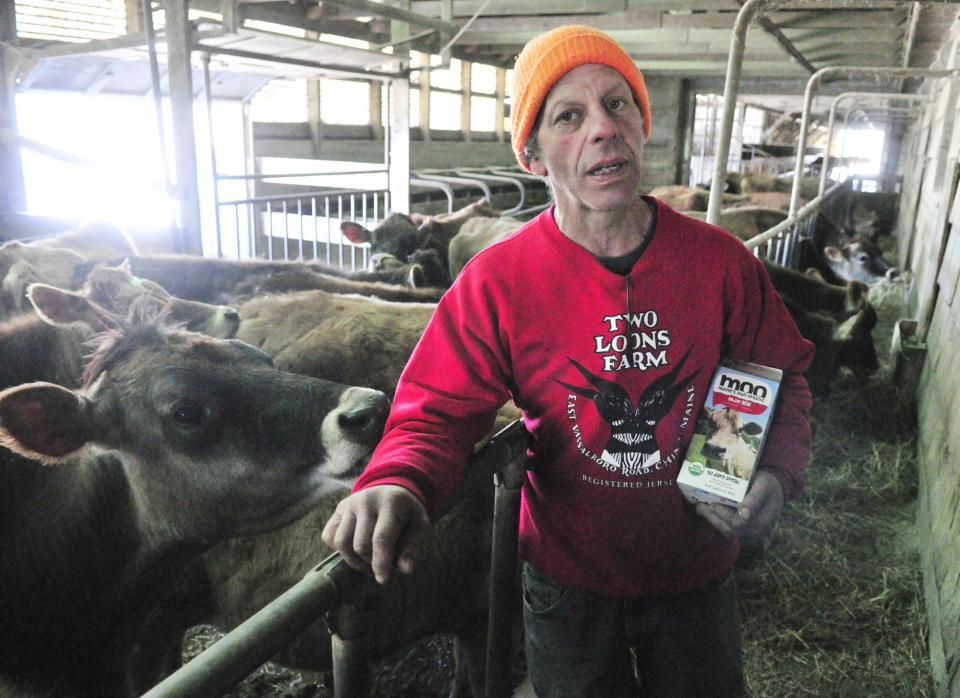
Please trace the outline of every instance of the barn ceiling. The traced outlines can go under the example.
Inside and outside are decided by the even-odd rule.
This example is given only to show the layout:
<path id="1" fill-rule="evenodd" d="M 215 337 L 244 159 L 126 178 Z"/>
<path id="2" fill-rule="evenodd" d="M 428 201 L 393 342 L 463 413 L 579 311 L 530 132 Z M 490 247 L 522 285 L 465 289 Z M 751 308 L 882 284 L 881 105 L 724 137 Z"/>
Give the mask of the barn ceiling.
<path id="1" fill-rule="evenodd" d="M 410 24 L 411 48 L 436 53 L 453 39 L 452 54 L 458 58 L 509 67 L 526 41 L 543 31 L 567 23 L 587 24 L 607 31 L 629 51 L 645 75 L 666 75 L 687 77 L 706 90 L 721 91 L 735 22 L 743 0 L 421 0 L 373 2 L 368 0 L 284 0 L 280 2 L 243 2 L 240 12 L 246 17 L 294 23 L 309 29 L 363 39 L 377 46 L 391 43 L 391 20 L 417 18 Z M 960 8 L 956 2 L 909 2 L 889 0 L 770 0 L 755 18 L 747 35 L 742 75 L 742 90 L 751 101 L 781 111 L 798 111 L 806 81 L 816 69 L 833 65 L 929 68 Z M 192 5 L 216 7 L 220 0 L 193 0 Z M 902 89 L 900 84 L 890 83 L 890 89 Z"/>
<path id="2" fill-rule="evenodd" d="M 434 54 L 447 47 L 456 58 L 509 67 L 526 41 L 549 28 L 571 23 L 587 24 L 607 31 L 626 48 L 646 76 L 673 76 L 688 79 L 697 91 L 722 93 L 734 26 L 743 0 L 386 0 L 236 0 L 239 20 L 258 20 L 368 41 L 376 59 L 387 46 L 407 47 Z M 798 113 L 808 77 L 819 68 L 841 65 L 886 68 L 930 68 L 960 11 L 960 0 L 909 2 L 902 0 L 769 0 L 754 17 L 746 37 L 740 96 L 747 101 L 779 112 Z M 73 85 L 73 89 L 142 90 L 146 74 L 133 74 L 119 63 L 130 56 L 144 58 L 144 46 L 131 45 L 90 55 L 34 62 L 20 87 L 57 85 L 72 70 L 74 82 L 89 74 L 92 84 Z M 327 64 L 349 64 L 349 53 L 371 53 L 308 40 L 241 32 L 219 38 L 214 43 L 256 55 L 292 55 Z M 214 96 L 241 97 L 259 88 L 272 68 L 247 56 L 242 65 L 214 64 L 225 72 L 215 78 Z M 850 90 L 912 92 L 919 82 L 889 80 L 860 85 L 842 79 L 820 89 L 815 111 L 825 113 L 833 94 Z M 219 14 L 229 0 L 190 0 L 190 8 Z M 299 76 L 296 69 L 286 68 L 289 77 Z M 29 51 L 32 42 L 24 42 L 20 50 Z M 248 74 L 244 80 L 229 72 Z M 285 40 L 292 46 L 274 45 Z"/>

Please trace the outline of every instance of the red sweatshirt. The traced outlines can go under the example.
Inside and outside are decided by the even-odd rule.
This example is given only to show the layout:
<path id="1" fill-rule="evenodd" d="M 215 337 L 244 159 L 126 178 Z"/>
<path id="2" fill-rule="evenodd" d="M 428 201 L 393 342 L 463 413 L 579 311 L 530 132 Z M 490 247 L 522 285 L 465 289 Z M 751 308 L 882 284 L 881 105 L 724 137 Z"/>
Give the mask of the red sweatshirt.
<path id="1" fill-rule="evenodd" d="M 757 258 L 738 239 L 723 230 L 682 215 L 658 201 L 657 224 L 648 245 L 628 277 L 609 272 L 593 254 L 564 236 L 554 223 L 552 208 L 472 259 L 443 298 L 400 379 L 385 434 L 355 489 L 390 483 L 410 488 L 433 512 L 455 487 L 473 446 L 492 426 L 496 409 L 511 397 L 522 410 L 526 427 L 533 436 L 536 467 L 522 493 L 519 555 L 564 585 L 616 596 L 653 596 L 681 593 L 717 579 L 733 565 L 738 543 L 723 537 L 686 502 L 675 481 L 716 365 L 725 356 L 781 368 L 786 373 L 761 464 L 779 479 L 788 498 L 798 494 L 809 455 L 809 390 L 801 374 L 813 357 L 813 346 L 801 336 Z"/>

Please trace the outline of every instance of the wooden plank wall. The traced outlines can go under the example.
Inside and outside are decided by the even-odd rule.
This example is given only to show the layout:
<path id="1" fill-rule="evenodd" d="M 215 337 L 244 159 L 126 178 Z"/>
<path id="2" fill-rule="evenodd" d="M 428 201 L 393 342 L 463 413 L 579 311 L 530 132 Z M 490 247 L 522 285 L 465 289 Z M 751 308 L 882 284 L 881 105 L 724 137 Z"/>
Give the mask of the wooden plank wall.
<path id="1" fill-rule="evenodd" d="M 919 335 L 926 333 L 927 354 L 918 390 L 920 476 L 918 522 L 924 578 L 925 598 L 930 625 L 930 657 L 939 696 L 960 697 L 960 500 L 960 284 L 960 197 L 957 193 L 957 180 L 960 175 L 960 80 L 930 82 L 925 87 L 935 98 L 924 119 L 908 134 L 898 170 L 905 177 L 900 219 L 900 259 L 915 275 L 909 305 L 912 316 L 919 321 Z M 960 67 L 960 28 L 957 24 L 933 67 Z"/>

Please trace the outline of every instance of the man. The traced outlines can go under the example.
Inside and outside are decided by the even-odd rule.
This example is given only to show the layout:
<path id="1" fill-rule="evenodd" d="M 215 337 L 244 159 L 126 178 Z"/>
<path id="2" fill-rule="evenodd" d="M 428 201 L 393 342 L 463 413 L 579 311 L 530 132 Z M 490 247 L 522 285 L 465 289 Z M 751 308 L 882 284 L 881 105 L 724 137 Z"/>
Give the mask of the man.
<path id="1" fill-rule="evenodd" d="M 511 139 L 520 164 L 549 181 L 555 205 L 505 240 L 481 252 L 464 269 L 442 301 L 401 378 L 386 431 L 370 465 L 324 529 L 323 538 L 356 567 L 371 566 L 378 581 L 385 582 L 394 566 L 410 572 L 428 519 L 457 483 L 473 444 L 491 427 L 497 407 L 511 397 L 523 411 L 537 465 L 523 491 L 519 548 L 523 569 L 526 661 L 533 685 L 539 696 L 614 696 L 634 694 L 629 647 L 645 696 L 734 696 L 743 690 L 732 566 L 738 550 L 736 536 L 762 531 L 773 522 L 785 498 L 799 493 L 809 452 L 809 391 L 801 374 L 813 356 L 813 346 L 802 339 L 758 261 L 736 238 L 717 228 L 693 220 L 638 192 L 644 141 L 650 130 L 650 113 L 644 80 L 627 54 L 609 36 L 588 27 L 565 26 L 533 39 L 516 60 Z M 687 503 L 674 483 L 716 365 L 725 356 L 781 368 L 785 373 L 778 410 L 759 471 L 740 508 Z"/>

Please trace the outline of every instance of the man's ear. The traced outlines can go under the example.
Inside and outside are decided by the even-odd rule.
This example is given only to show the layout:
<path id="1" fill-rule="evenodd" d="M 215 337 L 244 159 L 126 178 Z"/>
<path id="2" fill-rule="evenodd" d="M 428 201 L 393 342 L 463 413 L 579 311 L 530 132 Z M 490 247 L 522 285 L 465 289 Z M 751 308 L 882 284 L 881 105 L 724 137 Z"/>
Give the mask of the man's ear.
<path id="1" fill-rule="evenodd" d="M 543 162 L 538 157 L 534 156 L 529 158 L 528 163 L 532 172 L 537 175 L 543 177 L 547 176 L 547 170 Z"/>

